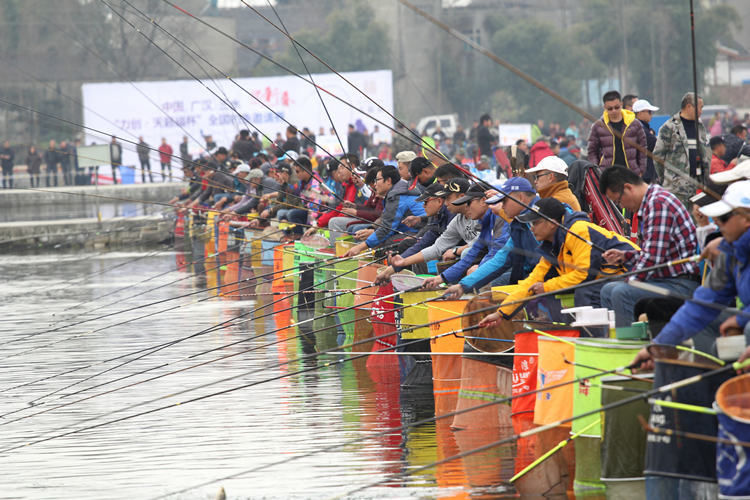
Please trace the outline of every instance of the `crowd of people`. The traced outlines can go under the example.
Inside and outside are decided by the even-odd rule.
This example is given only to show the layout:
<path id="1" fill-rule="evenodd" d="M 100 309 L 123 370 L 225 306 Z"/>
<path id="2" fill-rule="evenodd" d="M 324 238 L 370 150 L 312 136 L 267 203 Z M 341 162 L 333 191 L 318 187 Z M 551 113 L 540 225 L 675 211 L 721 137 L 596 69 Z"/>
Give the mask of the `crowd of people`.
<path id="1" fill-rule="evenodd" d="M 350 258 L 368 250 L 388 250 L 390 264 L 378 277 L 383 281 L 404 268 L 424 273 L 430 261 L 438 261 L 438 274 L 424 282 L 425 289 L 447 284 L 446 296 L 455 297 L 490 286 L 509 285 L 512 290 L 497 310 L 482 321 L 484 325 L 512 317 L 524 301 L 536 295 L 573 288 L 576 304 L 613 309 L 617 325 L 630 325 L 659 296 L 633 284 L 642 281 L 665 289 L 674 300 L 660 310 L 670 311 L 662 325 L 654 318 L 655 342 L 680 343 L 714 321 L 714 335 L 736 329 L 750 339 L 749 316 L 720 314 L 715 310 L 684 301 L 690 295 L 727 305 L 739 300 L 750 305 L 750 269 L 747 256 L 750 249 L 750 164 L 744 124 L 732 122 L 726 135 L 711 137 L 699 119 L 703 101 L 687 92 L 679 108 L 656 134 L 649 126 L 649 117 L 658 109 L 646 100 L 623 98 L 615 90 L 604 95 L 602 117 L 592 124 L 587 139 L 571 133 L 574 124 L 554 139 L 539 122 L 539 137 L 531 145 L 520 142 L 505 151 L 497 147 L 490 116 L 482 116 L 475 127 L 476 149 L 470 156 L 461 148 L 449 155 L 444 134 L 424 136 L 401 129 L 394 135 L 395 163 L 377 147 L 374 155 L 360 161 L 368 143 L 347 137 L 351 152 L 329 159 L 316 154 L 313 136 L 300 140 L 294 127 L 287 128 L 285 140 L 264 151 L 247 131 L 241 131 L 231 148 L 219 147 L 208 157 L 183 163 L 185 177 L 190 179 L 189 188 L 171 202 L 183 209 L 213 209 L 239 224 L 263 229 L 273 220 L 289 222 L 284 239 L 293 240 L 325 230 L 332 243 L 341 235 L 351 235 L 357 242 L 346 253 Z M 636 221 L 637 239 L 599 226 L 581 206 L 586 203 L 584 193 L 572 191 L 568 176 L 571 163 L 584 162 L 597 170 L 599 194 Z M 704 280 L 696 257 L 702 253 L 709 256 L 711 271 Z M 587 286 L 588 281 L 625 273 L 630 278 Z M 644 350 L 637 359 L 648 364 L 649 353 Z M 585 157 L 581 153 L 578 142 L 585 142 Z M 722 197 L 719 201 L 706 194 L 716 192 Z"/>

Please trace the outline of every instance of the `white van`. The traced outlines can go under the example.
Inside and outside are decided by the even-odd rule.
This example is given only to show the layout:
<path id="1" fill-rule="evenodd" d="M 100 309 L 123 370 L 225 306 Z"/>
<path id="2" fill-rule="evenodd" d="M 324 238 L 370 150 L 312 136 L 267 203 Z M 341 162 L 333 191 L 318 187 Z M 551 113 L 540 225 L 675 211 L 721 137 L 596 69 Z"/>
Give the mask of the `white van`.
<path id="1" fill-rule="evenodd" d="M 421 135 L 431 135 L 435 130 L 438 123 L 439 123 L 442 130 L 447 136 L 452 137 L 456 130 L 459 123 L 457 114 L 448 114 L 444 115 L 434 115 L 421 118 L 417 124 L 417 132 Z"/>

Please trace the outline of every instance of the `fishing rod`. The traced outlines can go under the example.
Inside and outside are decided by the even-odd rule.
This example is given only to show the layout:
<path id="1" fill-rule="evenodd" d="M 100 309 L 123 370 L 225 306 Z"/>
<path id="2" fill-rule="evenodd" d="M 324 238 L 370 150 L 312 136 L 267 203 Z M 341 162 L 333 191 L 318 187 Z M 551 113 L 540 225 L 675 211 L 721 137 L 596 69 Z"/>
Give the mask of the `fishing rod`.
<path id="1" fill-rule="evenodd" d="M 397 0 L 403 5 L 410 9 L 420 16 L 491 60 L 574 111 L 591 122 L 595 122 L 598 118 L 529 75 L 469 38 L 413 4 L 408 0 Z M 718 200 L 722 197 L 707 186 L 676 167 L 663 158 L 657 157 L 645 147 L 626 137 L 616 129 L 609 130 L 624 143 L 636 148 L 640 153 L 650 158 L 655 162 L 663 166 L 674 174 L 684 179 L 714 198 Z M 697 91 L 695 92 L 696 100 L 695 104 L 696 110 L 696 127 L 698 126 L 697 105 Z"/>
<path id="2" fill-rule="evenodd" d="M 347 148 L 345 148 L 326 105 L 315 82 L 314 82 L 313 77 L 302 55 L 296 45 L 292 42 L 292 46 L 297 54 L 310 80 L 313 84 L 313 86 L 324 110 L 341 149 L 343 151 L 347 151 Z M 278 19 L 285 33 L 289 36 L 289 32 L 282 19 L 270 0 L 267 0 L 267 4 L 272 10 Z"/>
<path id="3" fill-rule="evenodd" d="M 735 315 L 750 317 L 750 313 L 740 309 L 726 305 L 707 301 L 696 298 L 692 296 L 685 295 L 659 287 L 650 283 L 638 281 L 631 281 L 627 284 L 636 288 L 666 297 L 676 298 L 685 301 L 689 301 L 701 306 L 721 311 L 725 311 Z"/>
<path id="4" fill-rule="evenodd" d="M 196 397 L 181 402 L 170 404 L 85 427 L 43 438 L 36 439 L 0 450 L 0 454 L 5 453 L 21 448 L 60 438 L 128 420 L 178 406 L 200 401 L 216 396 L 223 395 L 265 383 L 295 376 L 320 369 L 319 365 L 282 374 L 259 381 L 247 383 L 243 385 Z M 255 373 L 265 369 L 260 369 L 212 382 L 164 396 L 157 397 L 149 401 L 116 410 L 93 418 L 99 418 L 164 399 L 211 386 Z M 359 357 L 343 358 L 333 361 L 325 362 L 322 366 L 327 368 L 369 356 L 370 352 L 360 353 Z M 350 347 L 394 335 L 396 333 L 389 333 L 371 338 L 353 342 Z M 407 345 L 422 341 L 424 339 L 416 339 L 402 344 Z M 435 337 L 441 337 L 453 334 L 452 330 Z M 396 349 L 396 346 L 385 346 L 382 350 Z M 314 354 L 318 356 L 327 351 Z"/>
<path id="5" fill-rule="evenodd" d="M 390 483 L 396 480 L 405 478 L 415 473 L 430 469 L 443 464 L 472 455 L 526 438 L 582 418 L 594 415 L 624 406 L 658 394 L 664 394 L 674 390 L 712 377 L 733 370 L 737 371 L 750 366 L 750 358 L 742 363 L 738 362 L 706 372 L 702 374 L 688 377 L 645 392 L 616 401 L 592 410 L 558 420 L 558 421 L 536 427 L 464 452 L 453 455 L 431 463 L 394 474 L 389 477 L 346 492 L 344 496 L 350 496 L 356 493 L 372 487 Z M 550 390 L 550 386 L 544 390 Z"/>
<path id="6" fill-rule="evenodd" d="M 452 164 L 463 173 L 476 180 L 487 187 L 498 191 L 505 196 L 527 209 L 534 210 L 539 216 L 561 228 L 587 244 L 603 252 L 604 249 L 596 245 L 591 241 L 578 234 L 571 232 L 561 224 L 552 218 L 545 215 L 536 210 L 531 206 L 523 202 L 506 192 L 493 186 L 460 165 L 456 165 L 449 161 Z M 243 3 L 249 8 L 288 37 L 295 45 L 299 45 L 314 57 L 356 89 L 361 93 L 365 94 L 340 74 L 313 54 L 289 35 L 261 14 L 255 9 L 244 2 Z M 203 24 L 209 27 L 233 40 L 234 38 L 193 15 L 182 8 L 177 6 L 169 0 L 163 1 Z M 304 77 L 284 67 L 284 69 L 306 81 Z M 404 124 L 388 113 L 390 117 L 395 119 L 402 125 Z M 442 156 L 440 152 L 433 148 L 432 149 Z M 422 144 L 421 137 L 419 144 Z M 241 42 L 237 42 L 244 46 Z M 378 103 L 374 103 L 379 107 Z M 395 130 L 389 127 L 395 132 Z M 372 101 L 369 97 L 367 98 Z"/>
<path id="7" fill-rule="evenodd" d="M 212 326 L 197 333 L 188 335 L 188 336 L 172 341 L 165 342 L 153 347 L 153 349 L 169 347 L 178 343 L 195 337 L 207 333 L 223 328 L 232 326 L 236 326 L 240 323 L 231 323 L 240 318 L 253 314 L 253 315 L 260 310 L 268 307 L 278 302 L 289 299 L 289 297 L 283 297 L 268 304 L 264 304 L 252 310 L 234 317 Z M 117 360 L 133 355 L 141 353 L 146 350 L 149 350 L 150 348 L 145 349 L 141 349 L 133 353 L 129 353 L 121 355 L 111 359 L 87 365 L 79 368 L 72 371 L 77 371 L 88 368 L 95 365 L 107 363 L 112 361 Z M 17 385 L 7 389 L 0 390 L 0 393 L 34 384 L 40 381 L 48 380 L 51 378 L 56 378 L 56 376 L 49 377 L 49 376 L 33 382 L 29 382 Z M 276 314 L 280 311 L 275 311 L 259 317 L 253 317 L 252 320 L 255 320 L 263 318 L 273 314 Z M 239 342 L 235 342 L 222 347 L 223 348 L 230 347 L 245 340 Z M 358 268 L 347 272 L 335 277 L 336 280 L 341 275 L 356 271 Z M 75 338 L 85 334 L 79 334 L 73 337 L 69 337 L 68 339 Z M 213 349 L 200 354 L 201 355 L 218 349 Z M 72 372 L 69 369 L 69 371 L 64 372 L 64 374 L 68 374 Z M 314 268 L 310 268 L 305 271 L 312 271 Z M 278 271 L 270 274 L 275 274 L 282 271 Z M 346 293 L 352 293 L 349 289 Z M 316 319 L 319 319 L 326 316 L 321 316 Z M 367 263 L 364 265 L 371 265 L 371 263 Z M 131 360 L 127 363 L 134 361 L 136 360 Z M 196 355 L 191 356 L 196 358 Z M 54 343 L 60 342 L 59 340 Z M 362 288 L 368 288 L 367 286 Z M 93 332 L 87 332 L 87 334 Z M 111 371 L 109 368 L 107 371 Z M 292 309 L 292 307 L 288 309 Z M 97 330 L 93 331 L 96 332 Z"/>
<path id="8" fill-rule="evenodd" d="M 214 96 L 221 101 L 230 109 L 241 118 L 243 122 L 250 126 L 270 142 L 274 143 L 265 133 L 241 114 L 235 107 L 220 96 L 203 82 L 193 73 L 160 46 L 151 38 L 122 15 L 105 0 L 99 0 L 122 20 L 147 40 L 156 48 L 200 84 Z M 152 18 L 143 13 L 127 0 L 121 0 L 134 10 L 138 12 L 152 24 L 187 50 L 192 52 L 203 61 L 221 74 L 259 104 L 280 118 L 286 123 L 291 126 L 294 126 L 269 106 L 256 96 L 239 85 L 228 75 L 210 62 L 195 52 L 176 37 L 162 27 Z M 313 171 L 305 167 L 296 159 L 290 157 L 293 163 L 303 170 L 314 176 Z M 346 201 L 334 191 L 330 190 L 331 194 L 342 202 Z M 316 143 L 316 146 L 321 148 L 328 156 L 333 156 L 326 150 Z"/>
<path id="9" fill-rule="evenodd" d="M 19 338 L 2 343 L 0 347 L 46 333 L 54 332 L 66 328 L 140 309 L 194 295 L 249 281 L 254 281 L 266 275 L 251 277 L 228 283 L 172 297 L 110 313 L 43 331 L 31 333 Z M 208 296 L 188 303 L 182 304 L 117 323 L 62 339 L 18 353 L 15 353 L 0 359 L 0 361 L 21 355 L 62 342 L 105 330 L 112 327 L 128 323 L 190 305 L 212 299 L 217 296 Z M 312 266 L 308 271 L 320 266 L 328 265 L 332 262 L 348 260 L 350 258 L 336 258 L 325 261 L 318 266 Z M 267 275 L 275 275 L 287 270 L 269 272 Z M 251 312 L 253 313 L 276 302 L 262 306 Z M 292 276 L 304 272 L 300 270 L 287 276 Z M 335 277 L 317 284 L 322 284 L 337 278 Z M 295 266 L 286 270 L 296 269 L 299 267 Z M 372 264 L 368 262 L 360 268 Z M 357 270 L 358 268 L 343 274 Z"/>

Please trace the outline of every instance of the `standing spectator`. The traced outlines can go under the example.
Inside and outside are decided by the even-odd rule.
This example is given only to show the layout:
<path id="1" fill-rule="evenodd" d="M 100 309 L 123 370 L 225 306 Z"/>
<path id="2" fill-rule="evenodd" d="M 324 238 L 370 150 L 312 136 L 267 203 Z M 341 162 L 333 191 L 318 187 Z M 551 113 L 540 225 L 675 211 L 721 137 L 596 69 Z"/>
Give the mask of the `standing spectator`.
<path id="1" fill-rule="evenodd" d="M 192 157 L 189 152 L 188 143 L 188 137 L 183 135 L 183 139 L 179 147 L 181 161 L 183 169 L 186 167 L 191 167 Z"/>
<path id="2" fill-rule="evenodd" d="M 51 187 L 50 175 L 54 180 L 54 186 L 58 185 L 57 173 L 58 153 L 55 140 L 50 140 L 48 150 L 44 154 L 44 161 L 46 165 L 46 187 Z"/>
<path id="3" fill-rule="evenodd" d="M 69 147 L 71 162 L 73 166 L 74 178 L 74 184 L 79 185 L 84 185 L 88 184 L 82 174 L 82 170 L 79 163 L 78 152 L 78 147 L 80 146 L 81 140 L 77 137 Z"/>
<path id="4" fill-rule="evenodd" d="M 447 135 L 443 132 L 441 127 L 439 123 L 436 126 L 435 130 L 432 132 L 431 136 L 436 143 L 440 143 L 444 141 Z"/>
<path id="5" fill-rule="evenodd" d="M 622 103 L 623 109 L 631 111 L 635 110 L 634 109 L 634 105 L 639 99 L 638 95 L 630 94 L 626 94 L 622 99 Z"/>
<path id="6" fill-rule="evenodd" d="M 121 145 L 117 140 L 116 136 L 112 136 L 110 146 L 109 144 L 110 153 L 110 157 L 112 172 L 113 184 L 117 184 L 117 172 L 122 162 L 122 149 Z"/>
<path id="7" fill-rule="evenodd" d="M 723 127 L 724 119 L 722 112 L 716 112 L 709 122 L 709 134 L 713 137 L 719 136 L 723 135 L 724 131 Z"/>
<path id="8" fill-rule="evenodd" d="M 657 141 L 656 132 L 650 126 L 650 122 L 653 116 L 653 112 L 659 110 L 659 108 L 650 104 L 650 102 L 644 99 L 640 99 L 633 105 L 633 110 L 638 120 L 640 121 L 646 135 L 647 147 L 650 152 L 653 152 Z M 649 155 L 646 160 L 646 170 L 643 176 L 644 182 L 651 183 L 657 181 L 656 172 L 652 158 Z"/>
<path id="9" fill-rule="evenodd" d="M 723 157 L 725 162 L 730 163 L 733 159 L 737 159 L 741 156 L 750 156 L 750 145 L 746 144 L 747 134 L 747 129 L 743 124 L 739 124 L 732 127 L 730 133 L 724 137 L 724 142 L 726 146 L 726 151 Z"/>
<path id="10" fill-rule="evenodd" d="M 216 149 L 217 145 L 217 144 L 213 139 L 211 134 L 204 136 L 204 138 L 206 146 L 206 153 L 211 154 L 214 149 Z"/>
<path id="11" fill-rule="evenodd" d="M 4 141 L 2 149 L 0 149 L 0 163 L 2 167 L 3 182 L 3 189 L 10 188 L 8 189 L 13 189 L 13 177 L 14 155 L 14 151 L 10 148 L 10 144 L 8 140 Z"/>
<path id="12" fill-rule="evenodd" d="M 492 145 L 493 137 L 489 129 L 489 127 L 492 121 L 489 114 L 485 114 L 480 117 L 479 124 L 477 131 L 477 142 L 479 150 L 479 156 L 484 155 L 492 158 Z"/>
<path id="13" fill-rule="evenodd" d="M 571 121 L 568 127 L 565 131 L 566 138 L 567 137 L 573 137 L 577 142 L 579 138 L 579 131 L 575 121 Z"/>
<path id="14" fill-rule="evenodd" d="M 540 136 L 530 149 L 529 153 L 528 166 L 532 168 L 536 166 L 543 158 L 555 155 L 551 147 L 551 141 L 549 137 L 545 136 Z"/>
<path id="15" fill-rule="evenodd" d="M 70 148 L 66 140 L 60 141 L 59 150 L 59 161 L 63 175 L 63 179 L 64 185 L 68 186 L 73 184 L 72 180 L 71 169 L 71 153 Z"/>
<path id="16" fill-rule="evenodd" d="M 315 134 L 310 131 L 308 127 L 304 127 L 302 131 L 303 136 L 301 142 L 301 147 L 304 154 L 313 157 L 316 149 L 316 138 Z"/>
<path id="17" fill-rule="evenodd" d="M 293 151 L 299 155 L 300 149 L 300 142 L 297 135 L 298 134 L 297 129 L 293 126 L 289 125 L 286 130 L 286 140 L 282 144 L 280 148 L 282 155 L 288 151 Z"/>
<path id="18" fill-rule="evenodd" d="M 162 138 L 162 142 L 158 149 L 160 157 L 161 170 L 161 174 L 163 182 L 166 182 L 165 171 L 165 167 L 169 172 L 169 181 L 171 182 L 172 178 L 171 159 L 172 159 L 173 151 L 172 147 L 168 144 L 166 138 Z"/>
<path id="19" fill-rule="evenodd" d="M 348 153 L 356 154 L 361 157 L 362 151 L 366 146 L 365 138 L 352 124 L 348 124 L 348 128 L 347 145 Z"/>
<path id="20" fill-rule="evenodd" d="M 708 139 L 705 128 L 699 119 L 703 104 L 703 100 L 698 98 L 698 108 L 695 107 L 695 96 L 691 91 L 683 96 L 680 111 L 667 120 L 660 129 L 654 151 L 656 173 L 662 181 L 662 185 L 678 197 L 686 206 L 689 198 L 695 194 L 696 188 L 687 176 L 702 183 L 704 174 L 702 167 L 697 161 L 699 154 L 702 163 L 710 158 Z M 700 141 L 696 141 L 696 123 L 700 137 Z M 700 152 L 695 144 L 700 143 Z M 664 163 L 669 164 L 670 168 L 665 167 Z"/>
<path id="21" fill-rule="evenodd" d="M 646 171 L 646 156 L 637 149 L 635 143 L 645 149 L 647 145 L 646 136 L 640 121 L 636 120 L 634 112 L 623 109 L 620 93 L 613 90 L 605 93 L 603 97 L 604 111 L 601 118 L 596 121 L 592 126 L 588 141 L 588 161 L 604 168 L 614 165 L 626 166 L 635 172 L 637 176 L 642 176 Z"/>
<path id="22" fill-rule="evenodd" d="M 453 142 L 456 148 L 463 148 L 467 139 L 465 132 L 462 125 L 458 124 L 456 130 L 453 135 Z"/>
<path id="23" fill-rule="evenodd" d="M 141 171 L 142 181 L 145 185 L 146 172 L 148 172 L 149 178 L 151 183 L 153 183 L 153 178 L 150 163 L 150 147 L 144 140 L 142 136 L 139 136 L 139 142 L 136 148 L 141 167 Z M 184 167 L 184 161 L 183 164 Z"/>
<path id="24" fill-rule="evenodd" d="M 29 175 L 31 188 L 40 187 L 40 175 L 42 159 L 42 155 L 37 150 L 35 145 L 31 145 L 28 150 L 26 163 L 27 165 L 27 171 Z"/>
<path id="25" fill-rule="evenodd" d="M 231 150 L 236 153 L 241 161 L 246 163 L 250 161 L 259 150 L 255 148 L 254 142 L 250 140 L 250 134 L 247 128 L 239 131 L 239 137 L 232 145 Z"/>

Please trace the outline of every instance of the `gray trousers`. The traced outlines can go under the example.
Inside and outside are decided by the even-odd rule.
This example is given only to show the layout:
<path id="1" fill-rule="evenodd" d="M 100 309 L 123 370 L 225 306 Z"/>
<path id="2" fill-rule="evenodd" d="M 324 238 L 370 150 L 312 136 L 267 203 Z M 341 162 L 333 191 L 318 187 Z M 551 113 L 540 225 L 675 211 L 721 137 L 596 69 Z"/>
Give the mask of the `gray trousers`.
<path id="1" fill-rule="evenodd" d="M 357 222 L 361 219 L 350 217 L 333 217 L 328 222 L 328 227 L 330 235 L 330 241 L 331 245 L 335 245 L 335 242 L 338 237 L 348 234 L 346 229 L 348 224 L 352 222 Z"/>

